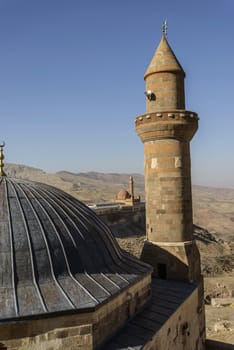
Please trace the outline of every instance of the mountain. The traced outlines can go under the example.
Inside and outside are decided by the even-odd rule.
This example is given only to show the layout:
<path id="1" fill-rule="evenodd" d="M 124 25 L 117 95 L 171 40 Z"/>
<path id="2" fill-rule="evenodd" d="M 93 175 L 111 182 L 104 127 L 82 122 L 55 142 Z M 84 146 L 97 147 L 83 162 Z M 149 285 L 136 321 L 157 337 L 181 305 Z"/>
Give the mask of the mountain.
<path id="1" fill-rule="evenodd" d="M 85 203 L 94 203 L 111 201 L 121 189 L 129 189 L 129 178 L 131 174 L 134 179 L 134 183 L 135 195 L 140 195 L 144 201 L 144 176 L 140 174 L 104 173 L 95 172 L 77 173 L 73 173 L 66 171 L 60 171 L 56 173 L 47 173 L 42 170 L 22 165 L 10 164 L 6 164 L 5 169 L 6 173 L 10 176 L 42 182 L 55 186 L 64 190 Z M 232 241 L 234 234 L 234 189 L 226 189 L 198 186 L 193 186 L 193 198 L 194 222 L 197 226 L 205 228 L 213 234 L 223 234 L 223 239 Z"/>

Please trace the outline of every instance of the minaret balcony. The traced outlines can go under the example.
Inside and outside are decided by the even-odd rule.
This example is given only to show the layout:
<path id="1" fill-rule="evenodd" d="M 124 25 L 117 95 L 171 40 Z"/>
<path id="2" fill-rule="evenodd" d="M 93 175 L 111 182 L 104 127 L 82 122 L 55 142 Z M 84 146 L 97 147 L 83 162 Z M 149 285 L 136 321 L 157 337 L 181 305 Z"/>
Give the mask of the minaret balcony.
<path id="1" fill-rule="evenodd" d="M 135 122 L 136 131 L 138 135 L 143 142 L 159 139 L 170 138 L 174 138 L 183 141 L 187 142 L 191 140 L 196 131 L 198 127 L 198 115 L 194 112 L 182 110 L 167 111 L 150 113 L 148 113 L 136 117 Z"/>

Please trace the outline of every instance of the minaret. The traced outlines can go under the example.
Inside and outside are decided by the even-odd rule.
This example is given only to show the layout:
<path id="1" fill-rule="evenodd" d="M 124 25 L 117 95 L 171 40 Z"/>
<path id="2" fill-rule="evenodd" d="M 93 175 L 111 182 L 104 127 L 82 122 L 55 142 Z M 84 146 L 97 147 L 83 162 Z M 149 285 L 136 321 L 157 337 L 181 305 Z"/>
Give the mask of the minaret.
<path id="1" fill-rule="evenodd" d="M 193 237 L 192 204 L 190 162 L 190 147 L 189 143 L 198 128 L 198 117 L 196 113 L 185 110 L 184 81 L 185 73 L 168 43 L 166 36 L 166 28 L 164 24 L 162 37 L 144 77 L 146 84 L 146 114 L 141 115 L 136 118 L 136 132 L 144 144 L 145 193 L 146 203 L 146 239 L 142 254 L 143 260 L 153 265 L 155 275 L 164 278 L 194 281 L 200 278 L 200 259 L 198 250 Z"/>
<path id="2" fill-rule="evenodd" d="M 130 176 L 129 181 L 129 192 L 131 196 L 132 205 L 134 205 L 134 185 L 133 178 L 134 177 Z"/>

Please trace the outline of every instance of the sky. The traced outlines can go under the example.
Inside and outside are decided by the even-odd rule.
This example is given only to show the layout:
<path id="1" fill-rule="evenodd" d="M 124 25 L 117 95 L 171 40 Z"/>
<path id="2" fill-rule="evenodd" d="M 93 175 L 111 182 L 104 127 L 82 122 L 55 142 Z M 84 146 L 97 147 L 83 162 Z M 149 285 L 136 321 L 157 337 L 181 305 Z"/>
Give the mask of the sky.
<path id="1" fill-rule="evenodd" d="M 234 0 L 169 0 L 165 1 L 149 0 L 0 0 L 0 140 L 6 141 L 5 154 L 5 162 L 29 165 L 50 172 L 65 170 L 73 172 L 97 171 L 101 172 L 136 173 L 144 173 L 144 161 L 143 146 L 135 131 L 134 121 L 137 115 L 145 113 L 145 92 L 144 73 L 161 38 L 163 21 L 167 18 L 168 28 L 168 41 L 186 73 L 185 87 L 186 91 L 186 108 L 199 114 L 199 129 L 191 142 L 192 182 L 197 185 L 234 188 L 234 55 Z"/>

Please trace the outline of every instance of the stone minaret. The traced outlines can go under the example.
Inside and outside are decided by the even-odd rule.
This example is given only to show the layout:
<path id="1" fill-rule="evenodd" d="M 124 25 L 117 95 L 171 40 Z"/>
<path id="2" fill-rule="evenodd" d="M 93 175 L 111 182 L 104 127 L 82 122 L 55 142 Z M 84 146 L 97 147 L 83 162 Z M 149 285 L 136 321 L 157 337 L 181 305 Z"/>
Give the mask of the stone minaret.
<path id="1" fill-rule="evenodd" d="M 162 278 L 186 280 L 191 281 L 198 280 L 200 276 L 200 259 L 198 250 L 193 237 L 192 204 L 190 162 L 190 142 L 198 127 L 198 115 L 185 109 L 184 83 L 185 73 L 168 43 L 164 27 L 162 38 L 147 70 L 144 77 L 146 84 L 146 113 L 136 118 L 136 132 L 144 144 L 145 193 L 146 199 L 146 239 L 142 254 L 143 260 L 153 265 L 155 275 Z"/>
<path id="2" fill-rule="evenodd" d="M 134 203 L 134 185 L 133 178 L 134 177 L 130 176 L 129 181 L 129 192 L 131 196 L 131 199 L 133 205 Z"/>

